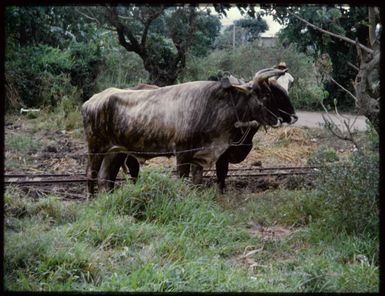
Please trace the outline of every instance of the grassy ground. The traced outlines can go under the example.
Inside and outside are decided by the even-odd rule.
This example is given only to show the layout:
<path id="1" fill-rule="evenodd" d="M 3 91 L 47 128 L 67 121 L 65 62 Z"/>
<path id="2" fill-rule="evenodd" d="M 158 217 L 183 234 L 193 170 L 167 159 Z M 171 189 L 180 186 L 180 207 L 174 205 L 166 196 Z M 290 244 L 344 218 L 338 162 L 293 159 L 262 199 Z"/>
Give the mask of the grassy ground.
<path id="1" fill-rule="evenodd" d="M 5 208 L 4 285 L 7 290 L 60 291 L 214 291 L 323 292 L 331 291 L 346 292 L 378 291 L 378 239 L 370 235 L 354 235 L 326 228 L 323 222 L 329 210 L 312 191 L 267 191 L 261 194 L 250 194 L 241 198 L 234 197 L 231 192 L 220 197 L 211 189 L 194 187 L 163 172 L 146 170 L 135 185 L 129 183 L 111 194 L 103 194 L 88 202 L 64 202 L 53 196 L 37 200 L 28 199 L 17 188 L 9 188 L 5 195 Z"/>
<path id="2" fill-rule="evenodd" d="M 378 150 L 378 139 L 369 134 L 359 134 L 359 139 L 371 156 L 352 156 L 350 143 L 336 141 L 320 129 L 283 128 L 256 134 L 255 147 L 244 164 L 249 165 L 256 160 L 261 160 L 264 165 L 290 165 L 317 164 L 320 160 L 333 165 L 326 169 L 313 187 L 293 185 L 293 189 L 269 189 L 259 193 L 252 193 L 231 188 L 222 196 L 209 186 L 197 187 L 174 177 L 164 169 L 164 163 L 144 169 L 135 185 L 128 181 L 112 194 L 101 194 L 89 201 L 68 201 L 52 194 L 38 199 L 33 192 L 15 187 L 7 187 L 4 197 L 4 284 L 5 290 L 18 291 L 244 291 L 271 292 L 378 292 L 379 278 L 378 197 L 378 156 L 372 152 Z M 5 147 L 5 171 L 20 172 L 62 172 L 85 167 L 83 163 L 68 160 L 48 158 L 60 153 L 78 153 L 85 149 L 79 119 L 72 119 L 63 113 L 49 125 L 45 117 L 18 121 L 6 120 L 14 123 L 6 132 Z M 50 144 L 59 152 L 47 152 Z M 342 161 L 346 167 L 337 166 Z"/>

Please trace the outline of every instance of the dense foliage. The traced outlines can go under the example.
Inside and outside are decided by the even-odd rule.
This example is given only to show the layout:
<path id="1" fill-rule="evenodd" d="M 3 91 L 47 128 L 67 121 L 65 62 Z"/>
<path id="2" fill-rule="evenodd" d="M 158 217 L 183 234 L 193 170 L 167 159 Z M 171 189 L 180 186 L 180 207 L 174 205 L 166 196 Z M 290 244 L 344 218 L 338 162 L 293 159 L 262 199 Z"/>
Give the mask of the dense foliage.
<path id="1" fill-rule="evenodd" d="M 336 98 L 340 110 L 350 109 L 355 102 L 325 76 L 320 67 L 324 61 L 319 59 L 321 53 L 328 52 L 327 69 L 340 84 L 352 91 L 352 80 L 357 71 L 348 64 L 356 64 L 356 54 L 354 48 L 339 40 L 332 39 L 308 27 L 287 13 L 286 7 L 274 7 L 278 13 L 273 16 L 286 27 L 279 34 L 280 38 L 275 48 L 258 47 L 258 36 L 267 29 L 267 24 L 248 5 L 238 6 L 250 16 L 234 22 L 236 29 L 236 47 L 233 48 L 231 26 L 219 35 L 220 24 L 218 16 L 212 15 L 210 11 L 195 7 L 132 6 L 98 7 L 42 6 L 22 7 L 8 6 L 5 11 L 6 53 L 5 59 L 6 97 L 6 108 L 55 106 L 61 98 L 69 97 L 76 102 L 84 101 L 94 93 L 111 86 L 120 87 L 132 86 L 142 82 L 157 82 L 164 84 L 219 77 L 226 72 L 249 80 L 257 70 L 263 67 L 270 67 L 284 60 L 289 66 L 289 71 L 296 79 L 290 93 L 297 108 L 316 110 L 321 108 L 319 102 L 323 100 L 332 107 Z M 343 6 L 301 6 L 291 10 L 323 28 L 342 33 L 351 38 L 357 37 L 363 43 L 368 42 L 364 20 L 368 10 L 364 7 L 352 7 L 348 10 Z M 130 30 L 133 40 L 122 36 L 111 16 L 113 12 L 117 13 L 120 24 Z M 224 15 L 229 7 L 225 5 L 216 5 L 215 9 Z"/>
<path id="2" fill-rule="evenodd" d="M 6 8 L 5 18 L 7 39 L 5 68 L 6 72 L 6 89 L 7 93 L 6 108 L 55 106 L 62 97 L 71 96 L 75 101 L 86 100 L 100 88 L 114 85 L 125 86 L 156 79 L 156 75 L 166 75 L 167 70 L 175 78 L 184 66 L 186 53 L 198 56 L 205 56 L 211 47 L 220 28 L 219 19 L 208 12 L 201 12 L 181 7 L 158 8 L 160 15 L 156 15 L 158 7 L 146 6 L 118 7 L 119 13 L 127 13 L 134 36 L 141 35 L 141 31 L 146 30 L 146 36 L 143 45 L 143 52 L 127 53 L 127 48 L 122 47 L 113 31 L 92 20 L 84 11 L 99 13 L 106 12 L 107 8 L 93 7 L 54 7 L 50 6 L 40 7 L 24 7 L 10 6 Z M 190 29 L 187 24 L 193 12 L 194 19 Z M 150 17 L 148 24 L 143 20 Z"/>
<path id="3" fill-rule="evenodd" d="M 210 14 L 210 10 L 200 10 L 193 5 L 185 6 L 141 5 L 131 5 L 122 6 L 120 5 L 114 6 L 107 5 L 100 7 L 82 9 L 82 14 L 87 15 L 89 19 L 93 19 L 98 26 L 105 26 L 110 30 L 116 32 L 118 41 L 127 51 L 136 53 L 143 61 L 143 65 L 149 74 L 149 82 L 161 86 L 174 84 L 180 73 L 184 68 L 187 54 L 192 53 L 198 55 L 204 55 L 213 42 L 220 29 L 220 22 L 218 17 Z"/>
<path id="4" fill-rule="evenodd" d="M 330 224 L 340 228 L 339 231 L 344 230 L 350 233 L 359 233 L 357 234 L 367 233 L 376 236 L 378 232 L 379 222 L 379 163 L 378 154 L 366 153 L 360 153 L 356 152 L 348 163 L 344 163 L 342 167 L 338 165 L 327 166 L 318 181 L 318 193 L 325 203 L 330 209 L 331 214 L 329 218 Z"/>
<path id="5" fill-rule="evenodd" d="M 10 85 L 17 90 L 20 104 L 24 105 L 28 107 L 35 106 L 55 106 L 65 97 L 80 101 L 79 99 L 86 100 L 95 92 L 95 80 L 99 73 L 103 58 L 97 45 L 90 43 L 71 42 L 65 49 L 62 49 L 44 44 L 39 44 L 35 46 L 26 46 L 22 47 L 16 44 L 11 43 L 7 44 L 7 57 L 5 62 L 6 80 L 7 85 Z"/>
<path id="6" fill-rule="evenodd" d="M 357 40 L 364 45 L 368 45 L 368 6 L 325 5 L 321 6 L 315 5 L 308 5 L 292 7 L 276 6 L 272 7 L 266 5 L 268 11 L 274 9 L 273 17 L 283 25 L 286 25 L 279 33 L 280 40 L 285 44 L 295 43 L 301 51 L 312 57 L 316 60 L 323 54 L 327 53 L 330 58 L 331 70 L 333 74 L 334 80 L 350 91 L 354 93 L 353 82 L 358 70 L 350 65 L 358 65 L 359 63 L 355 46 L 337 38 L 333 38 L 314 29 L 293 16 L 293 14 L 299 15 L 311 23 L 315 24 L 321 28 L 340 35 L 345 36 L 353 40 Z M 325 78 L 324 85 L 329 95 L 326 99 L 324 104 L 333 106 L 333 101 L 336 99 L 341 110 L 352 109 L 354 102 L 347 93 L 334 83 Z"/>
<path id="7" fill-rule="evenodd" d="M 290 90 L 290 96 L 293 103 L 296 108 L 304 110 L 318 110 L 322 108 L 320 103 L 327 95 L 327 93 L 319 82 L 311 59 L 304 54 L 299 52 L 293 45 L 286 48 L 280 46 L 272 47 L 258 46 L 258 40 L 233 49 L 213 50 L 207 57 L 199 58 L 192 56 L 189 59 L 181 81 L 205 80 L 212 79 L 218 79 L 227 73 L 230 73 L 238 78 L 242 78 L 248 81 L 252 79 L 257 69 L 272 67 L 282 61 L 286 62 L 289 68 L 289 72 L 295 79 L 293 86 Z"/>
<path id="8" fill-rule="evenodd" d="M 75 101 L 86 100 L 95 92 L 95 82 L 104 59 L 101 53 L 98 42 L 94 39 L 98 36 L 96 27 L 80 18 L 76 18 L 73 7 L 20 7 L 10 6 L 6 8 L 5 29 L 7 36 L 5 65 L 7 98 L 6 103 L 6 108 L 16 108 L 21 106 L 32 107 L 55 106 L 64 98 L 69 97 Z"/>

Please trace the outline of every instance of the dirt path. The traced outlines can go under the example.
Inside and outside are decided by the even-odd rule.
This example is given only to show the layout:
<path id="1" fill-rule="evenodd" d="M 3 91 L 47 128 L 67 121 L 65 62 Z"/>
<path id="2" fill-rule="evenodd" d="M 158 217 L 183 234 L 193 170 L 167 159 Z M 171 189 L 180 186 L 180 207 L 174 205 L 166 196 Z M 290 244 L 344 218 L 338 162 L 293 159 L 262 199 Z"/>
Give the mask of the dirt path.
<path id="1" fill-rule="evenodd" d="M 327 114 L 324 112 L 316 112 L 298 111 L 297 113 L 299 120 L 293 125 L 299 127 L 318 128 L 323 127 L 324 121 L 322 115 Z M 345 129 L 345 127 L 341 121 L 345 119 L 350 120 L 350 125 L 354 125 L 353 126 L 352 130 L 356 129 L 360 131 L 364 131 L 367 130 L 366 117 L 348 114 L 342 114 L 343 118 L 339 117 L 334 113 L 329 113 L 334 121 L 338 127 Z"/>

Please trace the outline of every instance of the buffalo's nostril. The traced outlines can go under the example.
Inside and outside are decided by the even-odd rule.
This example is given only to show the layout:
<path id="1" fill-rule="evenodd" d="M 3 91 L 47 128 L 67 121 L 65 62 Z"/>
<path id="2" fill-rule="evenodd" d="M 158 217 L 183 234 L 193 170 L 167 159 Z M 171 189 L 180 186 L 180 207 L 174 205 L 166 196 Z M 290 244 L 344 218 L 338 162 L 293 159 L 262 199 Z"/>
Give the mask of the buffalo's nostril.
<path id="1" fill-rule="evenodd" d="M 279 117 L 278 116 L 276 124 L 271 126 L 274 128 L 276 128 L 282 126 L 282 119 L 283 118 Z"/>
<path id="2" fill-rule="evenodd" d="M 291 124 L 295 124 L 293 123 L 297 122 L 298 118 L 299 117 L 295 115 L 291 115 Z"/>

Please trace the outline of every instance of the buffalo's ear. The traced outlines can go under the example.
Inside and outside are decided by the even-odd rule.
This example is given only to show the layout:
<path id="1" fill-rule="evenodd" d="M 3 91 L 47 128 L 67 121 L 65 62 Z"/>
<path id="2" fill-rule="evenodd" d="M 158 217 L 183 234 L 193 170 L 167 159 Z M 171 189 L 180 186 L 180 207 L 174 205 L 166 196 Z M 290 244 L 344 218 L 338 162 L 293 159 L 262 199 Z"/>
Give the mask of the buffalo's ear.
<path id="1" fill-rule="evenodd" d="M 245 82 L 241 79 L 239 79 L 231 75 L 228 76 L 221 79 L 221 86 L 225 89 L 230 88 L 231 86 L 244 84 Z"/>
<path id="2" fill-rule="evenodd" d="M 227 89 L 231 87 L 232 85 L 230 81 L 229 77 L 224 77 L 226 78 L 222 78 L 220 82 L 221 82 L 221 87 L 225 89 Z"/>
<path id="3" fill-rule="evenodd" d="M 251 87 L 247 84 L 242 84 L 240 85 L 232 85 L 232 87 L 238 91 L 239 91 L 245 94 L 250 95 L 252 92 L 253 91 Z"/>
<path id="4" fill-rule="evenodd" d="M 222 78 L 221 80 L 221 84 L 222 88 L 227 89 L 233 88 L 236 89 L 236 90 L 246 94 L 250 94 L 252 91 L 252 85 L 248 84 L 250 83 L 245 83 L 241 80 L 238 79 L 231 75 L 228 77 Z"/>

